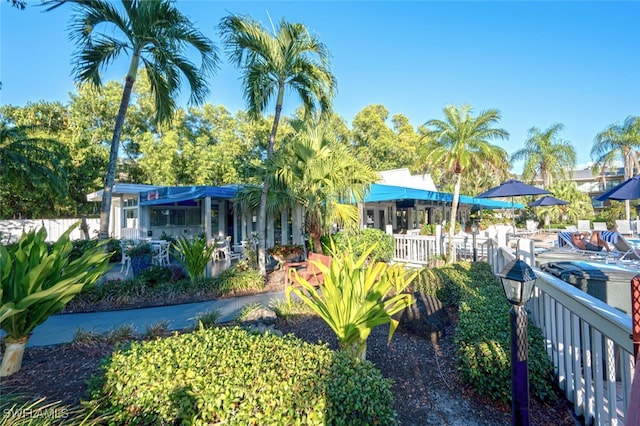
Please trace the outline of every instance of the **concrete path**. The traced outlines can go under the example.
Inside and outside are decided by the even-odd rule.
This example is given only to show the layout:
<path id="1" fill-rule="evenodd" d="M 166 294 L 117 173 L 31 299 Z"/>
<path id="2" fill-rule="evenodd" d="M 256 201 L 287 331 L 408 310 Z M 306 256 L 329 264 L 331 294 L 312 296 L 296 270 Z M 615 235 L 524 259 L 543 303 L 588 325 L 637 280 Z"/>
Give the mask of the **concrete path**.
<path id="1" fill-rule="evenodd" d="M 105 333 L 124 325 L 131 325 L 140 333 L 145 332 L 145 327 L 168 320 L 169 330 L 179 330 L 197 325 L 195 318 L 198 313 L 216 311 L 220 313 L 219 322 L 231 321 L 236 318 L 244 306 L 255 304 L 260 304 L 265 307 L 270 305 L 273 300 L 285 300 L 284 291 L 232 298 L 220 299 L 211 301 L 177 305 L 116 311 L 89 313 L 63 314 L 51 316 L 42 325 L 36 327 L 26 347 L 51 345 L 71 342 L 77 330 L 81 329 L 86 332 Z"/>

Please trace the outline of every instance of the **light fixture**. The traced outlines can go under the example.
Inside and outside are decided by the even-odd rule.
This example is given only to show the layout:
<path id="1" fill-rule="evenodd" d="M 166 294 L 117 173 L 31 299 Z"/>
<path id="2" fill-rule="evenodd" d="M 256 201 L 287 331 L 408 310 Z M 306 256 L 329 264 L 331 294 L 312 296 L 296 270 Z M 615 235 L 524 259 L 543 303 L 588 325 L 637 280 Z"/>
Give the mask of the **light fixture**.
<path id="1" fill-rule="evenodd" d="M 527 331 L 527 313 L 524 307 L 530 297 L 537 277 L 531 267 L 520 259 L 519 252 L 517 248 L 515 259 L 507 264 L 497 275 L 501 280 L 506 299 L 512 305 L 509 312 L 511 335 L 511 367 L 512 389 L 512 425 L 525 426 L 530 425 L 529 410 L 528 354 Z"/>

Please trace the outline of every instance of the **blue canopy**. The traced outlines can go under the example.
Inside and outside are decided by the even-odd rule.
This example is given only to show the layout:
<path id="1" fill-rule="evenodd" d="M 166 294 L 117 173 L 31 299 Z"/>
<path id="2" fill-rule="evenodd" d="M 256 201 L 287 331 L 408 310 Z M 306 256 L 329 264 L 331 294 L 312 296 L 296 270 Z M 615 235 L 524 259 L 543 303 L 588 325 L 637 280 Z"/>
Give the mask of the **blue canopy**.
<path id="1" fill-rule="evenodd" d="M 140 206 L 163 205 L 181 203 L 203 198 L 210 197 L 214 199 L 223 199 L 227 200 L 235 198 L 239 190 L 239 185 L 226 185 L 222 186 L 193 186 L 171 187 L 164 187 L 152 190 L 146 191 L 140 193 Z"/>
<path id="2" fill-rule="evenodd" d="M 387 185 L 379 184 L 372 184 L 364 197 L 363 202 L 379 202 L 388 201 L 411 200 L 436 201 L 451 203 L 453 202 L 453 194 L 441 192 Z M 523 208 L 523 204 L 487 199 L 482 199 L 464 195 L 460 195 L 459 200 L 460 204 L 466 204 L 487 209 L 492 209 Z"/>

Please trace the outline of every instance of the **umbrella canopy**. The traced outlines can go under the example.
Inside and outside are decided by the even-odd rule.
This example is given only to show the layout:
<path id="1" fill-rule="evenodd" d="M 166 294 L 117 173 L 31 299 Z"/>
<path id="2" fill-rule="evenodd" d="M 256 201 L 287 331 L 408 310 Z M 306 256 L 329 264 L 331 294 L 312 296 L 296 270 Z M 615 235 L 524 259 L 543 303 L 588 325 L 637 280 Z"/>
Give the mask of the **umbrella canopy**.
<path id="1" fill-rule="evenodd" d="M 631 200 L 640 199 L 640 175 L 636 175 L 598 196 L 597 200 L 601 201 L 605 201 L 610 199 L 615 200 Z"/>
<path id="2" fill-rule="evenodd" d="M 549 194 L 549 191 L 544 190 L 531 185 L 529 185 L 517 180 L 512 179 L 502 183 L 497 187 L 492 188 L 481 194 L 476 196 L 476 198 L 490 198 L 511 197 L 533 195 Z"/>
<path id="3" fill-rule="evenodd" d="M 568 202 L 549 195 L 546 195 L 541 198 L 529 204 L 529 207 L 547 206 L 564 205 L 569 204 Z"/>

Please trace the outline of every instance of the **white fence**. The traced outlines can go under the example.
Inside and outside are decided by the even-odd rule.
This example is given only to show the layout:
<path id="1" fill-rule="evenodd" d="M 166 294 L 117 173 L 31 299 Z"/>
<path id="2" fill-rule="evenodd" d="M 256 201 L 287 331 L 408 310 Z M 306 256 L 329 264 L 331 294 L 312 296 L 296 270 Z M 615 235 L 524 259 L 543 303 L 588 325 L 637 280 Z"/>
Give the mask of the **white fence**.
<path id="1" fill-rule="evenodd" d="M 27 232 L 33 229 L 38 229 L 44 226 L 47 231 L 47 241 L 54 242 L 75 223 L 82 221 L 79 217 L 72 219 L 51 219 L 19 220 L 6 220 L 0 221 L 0 243 L 5 244 L 18 241 L 23 232 Z M 89 234 L 90 238 L 96 237 L 99 230 L 99 218 L 93 219 L 85 219 L 89 228 Z M 72 232 L 70 236 L 72 240 L 83 238 L 79 227 Z"/>
<path id="2" fill-rule="evenodd" d="M 533 323 L 543 331 L 548 354 L 553 362 L 557 383 L 564 392 L 567 399 L 573 403 L 575 413 L 584 417 L 585 424 L 606 425 L 623 425 L 628 406 L 634 367 L 631 317 L 561 280 L 534 267 L 538 277 L 532 298 L 527 305 Z M 489 260 L 496 274 L 514 257 L 510 250 L 499 248 L 495 241 L 491 239 Z"/>

